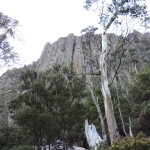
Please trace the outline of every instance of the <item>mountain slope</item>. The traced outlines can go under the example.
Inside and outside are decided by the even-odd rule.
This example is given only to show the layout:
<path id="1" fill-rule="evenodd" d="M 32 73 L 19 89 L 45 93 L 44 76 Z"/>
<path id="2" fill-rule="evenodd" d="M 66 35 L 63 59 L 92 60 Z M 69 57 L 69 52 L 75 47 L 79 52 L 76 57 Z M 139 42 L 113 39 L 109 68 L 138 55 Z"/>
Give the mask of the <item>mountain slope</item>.
<path id="1" fill-rule="evenodd" d="M 71 34 L 66 37 L 59 38 L 58 41 L 54 42 L 53 44 L 47 43 L 44 48 L 42 53 L 38 61 L 28 66 L 18 69 L 14 69 L 10 70 L 3 74 L 0 78 L 0 95 L 1 93 L 0 102 L 0 122 L 11 124 L 12 122 L 10 115 L 7 108 L 7 105 L 11 99 L 16 96 L 19 92 L 19 87 L 20 83 L 19 78 L 21 71 L 27 69 L 33 69 L 39 72 L 43 72 L 57 64 L 63 66 L 68 66 L 66 67 L 72 66 L 77 74 L 84 74 L 95 73 L 99 72 L 99 57 L 101 54 L 101 35 L 85 34 L 87 35 L 77 36 Z M 108 72 L 110 83 L 113 78 L 115 74 L 116 70 L 118 71 L 117 81 L 122 82 L 126 79 L 131 81 L 133 77 L 131 72 L 136 71 L 136 72 L 141 68 L 145 67 L 149 63 L 150 57 L 150 33 L 143 34 L 135 31 L 130 34 L 125 38 L 121 36 L 118 36 L 114 34 L 108 34 L 108 44 L 109 48 L 108 57 Z"/>

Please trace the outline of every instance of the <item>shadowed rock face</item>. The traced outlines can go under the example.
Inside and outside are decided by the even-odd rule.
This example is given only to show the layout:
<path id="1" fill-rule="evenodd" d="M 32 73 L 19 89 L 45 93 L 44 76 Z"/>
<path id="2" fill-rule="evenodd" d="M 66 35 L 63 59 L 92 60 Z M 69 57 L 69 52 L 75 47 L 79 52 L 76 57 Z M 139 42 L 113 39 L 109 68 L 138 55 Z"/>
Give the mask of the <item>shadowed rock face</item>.
<path id="1" fill-rule="evenodd" d="M 71 34 L 66 37 L 58 39 L 59 40 L 52 44 L 48 43 L 45 46 L 40 58 L 36 63 L 38 67 L 37 68 L 38 71 L 44 71 L 53 66 L 55 65 L 53 64 L 59 64 L 63 66 L 69 66 L 72 64 L 77 74 L 81 74 L 85 72 L 86 68 L 86 63 L 88 58 L 89 59 L 90 57 L 92 65 L 98 65 L 99 57 L 101 50 L 101 35 L 95 35 L 95 36 L 91 34 L 84 36 L 75 36 L 72 34 Z M 116 35 L 112 34 L 109 37 L 109 42 L 110 48 L 108 49 L 114 49 L 118 40 L 118 38 Z"/>
<path id="2" fill-rule="evenodd" d="M 43 72 L 51 68 L 55 65 L 58 64 L 62 66 L 73 66 L 73 67 L 77 74 L 82 74 L 91 73 L 91 71 L 96 72 L 99 70 L 99 57 L 101 54 L 101 35 L 96 35 L 88 34 L 81 36 L 76 36 L 71 34 L 66 37 L 59 38 L 58 40 L 52 44 L 48 43 L 46 44 L 40 57 L 37 61 L 30 65 L 19 69 L 14 69 L 10 70 L 3 74 L 0 78 L 0 122 L 4 121 L 11 125 L 12 120 L 10 119 L 7 107 L 7 103 L 13 99 L 19 92 L 18 88 L 20 83 L 18 79 L 21 71 L 27 69 L 33 69 L 39 72 Z M 121 83 L 125 77 L 127 80 L 131 80 L 132 76 L 129 72 L 133 71 L 137 71 L 148 64 L 150 59 L 150 33 L 142 34 L 136 31 L 130 34 L 125 38 L 118 36 L 114 34 L 108 34 L 108 60 L 107 58 L 108 65 L 108 71 L 109 79 L 110 81 L 113 77 L 120 61 L 120 58 L 122 54 L 122 51 L 124 51 L 124 55 L 122 56 L 120 68 L 118 72 L 118 79 Z M 118 44 L 124 41 L 123 45 Z"/>

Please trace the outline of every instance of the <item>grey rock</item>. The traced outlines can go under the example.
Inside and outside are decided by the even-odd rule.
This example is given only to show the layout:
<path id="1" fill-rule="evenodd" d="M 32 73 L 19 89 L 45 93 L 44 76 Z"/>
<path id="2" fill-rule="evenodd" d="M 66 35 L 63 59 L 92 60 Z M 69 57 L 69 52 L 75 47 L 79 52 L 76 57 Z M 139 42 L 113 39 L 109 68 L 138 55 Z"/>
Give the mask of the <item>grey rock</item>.
<path id="1" fill-rule="evenodd" d="M 35 70 L 38 72 L 43 72 L 51 68 L 55 65 L 67 66 L 68 68 L 71 64 L 73 66 L 76 73 L 79 74 L 86 74 L 99 71 L 99 57 L 101 54 L 101 35 L 88 34 L 80 36 L 75 36 L 74 34 L 70 34 L 66 37 L 62 37 L 52 44 L 48 43 L 46 44 L 40 57 L 37 61 L 30 65 L 22 68 L 9 70 L 0 77 L 0 122 L 8 123 L 9 125 L 13 123 L 11 119 L 10 114 L 7 107 L 9 102 L 19 94 L 20 94 L 19 87 L 20 83 L 19 78 L 21 71 L 27 69 Z M 123 82 L 124 78 L 131 79 L 132 77 L 130 73 L 132 71 L 137 71 L 141 68 L 147 65 L 150 59 L 150 33 L 143 34 L 136 31 L 132 32 L 134 33 L 129 34 L 126 38 L 112 34 L 108 34 L 108 59 L 107 57 L 109 80 L 111 81 L 114 75 L 120 61 L 120 57 L 122 53 L 122 50 L 126 50 L 122 58 L 120 68 L 118 72 L 118 77 L 120 82 Z M 120 39 L 124 39 L 125 43 L 120 49 L 118 48 Z M 97 83 L 100 83 L 99 79 Z M 118 50 L 116 53 L 116 49 Z"/>

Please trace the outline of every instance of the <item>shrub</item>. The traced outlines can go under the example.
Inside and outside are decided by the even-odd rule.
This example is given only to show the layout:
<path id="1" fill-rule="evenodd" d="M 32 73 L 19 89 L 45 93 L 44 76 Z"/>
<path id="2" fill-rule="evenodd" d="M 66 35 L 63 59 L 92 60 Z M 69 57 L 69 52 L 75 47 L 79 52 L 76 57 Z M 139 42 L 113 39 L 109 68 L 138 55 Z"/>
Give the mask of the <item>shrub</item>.
<path id="1" fill-rule="evenodd" d="M 15 146 L 11 149 L 9 150 L 30 150 L 34 149 L 30 146 L 26 145 L 22 145 L 18 146 Z"/>
<path id="2" fill-rule="evenodd" d="M 150 150 L 150 138 L 146 137 L 145 136 L 142 132 L 138 134 L 135 138 L 127 137 L 120 139 L 114 142 L 110 147 L 106 148 L 100 147 L 99 150 Z"/>

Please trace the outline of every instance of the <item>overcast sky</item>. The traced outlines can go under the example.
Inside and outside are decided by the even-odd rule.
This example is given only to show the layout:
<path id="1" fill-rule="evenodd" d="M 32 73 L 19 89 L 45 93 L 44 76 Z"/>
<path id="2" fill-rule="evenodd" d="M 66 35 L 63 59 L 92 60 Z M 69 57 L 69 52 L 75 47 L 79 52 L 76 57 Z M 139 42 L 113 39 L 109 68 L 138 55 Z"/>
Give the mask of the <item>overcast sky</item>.
<path id="1" fill-rule="evenodd" d="M 50 42 L 51 43 L 55 41 L 60 37 L 66 36 L 71 33 L 73 33 L 76 35 L 80 35 L 80 31 L 84 28 L 90 25 L 96 25 L 97 27 L 98 18 L 96 14 L 87 11 L 83 9 L 84 1 L 85 0 L 0 0 L 0 11 L 9 16 L 18 20 L 21 26 L 19 29 L 19 35 L 23 40 L 23 42 L 17 43 L 17 47 L 15 47 L 15 51 L 16 49 L 20 55 L 20 57 L 21 63 L 26 64 L 33 62 L 31 61 L 35 61 L 39 58 L 44 46 L 46 42 Z"/>
<path id="2" fill-rule="evenodd" d="M 84 28 L 90 25 L 97 26 L 99 20 L 97 14 L 94 12 L 84 10 L 83 7 L 85 0 L 0 0 L 0 11 L 5 14 L 13 18 L 18 20 L 20 25 L 18 34 L 23 40 L 22 42 L 18 42 L 14 44 L 16 48 L 14 50 L 18 52 L 20 56 L 20 62 L 22 65 L 31 63 L 39 58 L 44 46 L 48 42 L 52 43 L 60 37 L 64 37 L 73 32 L 76 35 L 80 35 L 80 31 Z"/>

